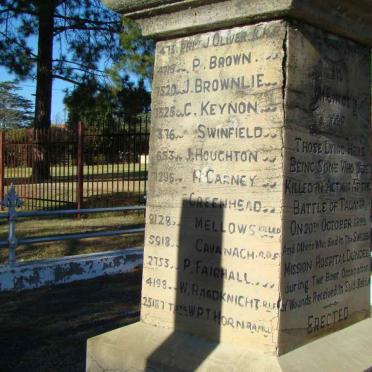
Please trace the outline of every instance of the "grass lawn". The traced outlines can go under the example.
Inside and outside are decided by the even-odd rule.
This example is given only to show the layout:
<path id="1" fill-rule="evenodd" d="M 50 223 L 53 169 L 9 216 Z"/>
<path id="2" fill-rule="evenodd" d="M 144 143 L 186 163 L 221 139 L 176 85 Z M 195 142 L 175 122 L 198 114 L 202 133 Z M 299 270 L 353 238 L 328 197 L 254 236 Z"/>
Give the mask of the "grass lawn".
<path id="1" fill-rule="evenodd" d="M 142 210 L 141 212 L 111 213 L 96 215 L 84 216 L 79 220 L 75 217 L 61 218 L 21 219 L 17 222 L 17 237 L 21 238 L 51 235 L 58 235 L 68 233 L 74 233 L 123 229 L 130 226 L 136 226 L 144 224 L 144 215 Z M 18 246 L 16 253 L 18 262 L 33 260 L 97 252 L 122 249 L 130 247 L 134 247 L 143 246 L 143 235 L 133 235 L 127 237 L 123 236 L 119 236 L 100 238 L 95 238 L 38 244 L 23 246 Z M 0 240 L 6 240 L 8 224 L 6 220 L 0 220 Z M 8 249 L 0 249 L 0 264 L 6 263 L 8 254 Z"/>
<path id="2" fill-rule="evenodd" d="M 143 196 L 146 191 L 146 173 L 132 170 L 129 174 L 113 174 L 107 173 L 107 177 L 101 174 L 95 174 L 93 178 L 90 174 L 86 174 L 83 183 L 83 208 L 107 206 L 126 205 L 136 205 L 143 200 Z M 77 194 L 77 182 L 76 177 L 55 177 L 49 178 L 43 183 L 32 183 L 29 178 L 22 178 L 20 174 L 18 178 L 8 179 L 4 190 L 5 194 L 9 190 L 10 181 L 14 182 L 16 191 L 23 201 L 25 209 L 46 209 L 50 208 L 65 209 L 76 208 Z"/>
<path id="3" fill-rule="evenodd" d="M 140 299 L 141 271 L 128 274 L 63 285 L 58 287 L 0 295 L 0 372 L 26 372 L 30 371 L 47 372 L 85 372 L 86 339 L 134 322 L 138 320 Z"/>
<path id="4" fill-rule="evenodd" d="M 94 165 L 84 165 L 84 176 L 91 175 L 122 174 L 136 172 L 141 172 L 146 171 L 147 165 L 143 163 L 120 163 L 114 164 L 110 164 Z M 77 175 L 77 166 L 59 165 L 55 166 L 51 166 L 50 169 L 51 176 L 56 178 L 61 177 L 71 177 Z M 5 167 L 5 178 L 30 178 L 32 174 L 32 167 L 17 167 L 13 168 L 9 167 Z"/>
<path id="5" fill-rule="evenodd" d="M 84 199 L 95 198 L 121 198 L 124 194 L 129 200 L 137 201 L 139 197 L 138 194 L 142 194 L 145 189 L 145 185 L 146 181 L 135 181 L 115 179 L 113 182 L 109 181 L 83 182 L 83 193 Z M 64 202 L 68 202 L 72 203 L 76 202 L 76 193 L 77 186 L 76 182 L 69 182 L 56 182 L 32 184 L 25 184 L 15 185 L 15 189 L 18 194 L 26 200 L 29 198 L 39 199 L 47 199 Z M 5 193 L 9 190 L 9 185 L 5 189 Z"/>
<path id="6" fill-rule="evenodd" d="M 114 164 L 95 165 L 85 165 L 82 185 L 83 189 L 83 208 L 129 204 L 126 202 L 130 200 L 135 204 L 141 202 L 146 191 L 147 173 L 146 168 L 146 164 L 140 163 L 120 163 Z M 50 167 L 50 177 L 46 178 L 44 182 L 34 182 L 32 179 L 32 167 L 5 168 L 5 183 L 4 192 L 6 193 L 11 183 L 14 184 L 17 192 L 24 202 L 25 209 L 69 209 L 76 207 L 77 199 L 77 166 L 60 165 Z"/>

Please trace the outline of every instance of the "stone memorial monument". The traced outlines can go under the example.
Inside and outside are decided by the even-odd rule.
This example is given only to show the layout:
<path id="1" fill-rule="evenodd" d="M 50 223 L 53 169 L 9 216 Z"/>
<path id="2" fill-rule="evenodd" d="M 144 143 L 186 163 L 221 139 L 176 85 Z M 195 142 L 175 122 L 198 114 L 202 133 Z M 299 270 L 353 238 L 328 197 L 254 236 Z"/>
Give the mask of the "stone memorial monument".
<path id="1" fill-rule="evenodd" d="M 372 322 L 370 318 L 370 216 L 371 198 L 369 152 L 371 113 L 370 48 L 372 44 L 372 0 L 279 0 L 275 1 L 209 0 L 106 0 L 106 4 L 136 20 L 144 33 L 157 39 L 152 96 L 152 113 L 149 180 L 140 322 L 88 340 L 87 370 L 158 371 L 315 371 L 362 371 L 372 365 Z"/>

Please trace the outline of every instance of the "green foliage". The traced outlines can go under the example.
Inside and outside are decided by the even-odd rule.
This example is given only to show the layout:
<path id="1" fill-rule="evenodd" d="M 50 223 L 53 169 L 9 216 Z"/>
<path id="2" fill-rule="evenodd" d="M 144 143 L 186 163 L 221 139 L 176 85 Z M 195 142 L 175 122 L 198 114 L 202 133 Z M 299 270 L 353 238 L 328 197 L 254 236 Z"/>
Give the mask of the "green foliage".
<path id="1" fill-rule="evenodd" d="M 37 30 L 37 24 L 35 21 L 36 8 L 34 2 L 30 1 L 14 0 L 2 0 L 0 4 L 0 63 L 20 77 L 23 78 L 32 76 L 33 64 L 36 60 L 36 56 L 33 51 L 28 42 L 28 38 L 33 34 L 33 30 Z"/>
<path id="2" fill-rule="evenodd" d="M 154 57 L 155 44 L 153 40 L 142 36 L 141 31 L 134 21 L 123 17 L 122 32 L 120 36 L 120 40 L 122 48 L 122 52 L 119 59 L 110 70 L 110 75 L 116 84 L 121 81 L 120 73 L 123 69 L 139 75 L 151 83 L 153 73 Z"/>
<path id="3" fill-rule="evenodd" d="M 134 155 L 138 149 L 138 142 L 143 143 L 147 142 L 146 131 L 147 126 L 142 125 L 140 115 L 149 111 L 150 103 L 150 94 L 146 90 L 142 80 L 136 85 L 130 82 L 128 75 L 122 79 L 121 88 L 114 88 L 110 86 L 100 84 L 95 80 L 88 81 L 84 84 L 77 87 L 65 97 L 64 103 L 68 109 L 68 118 L 67 125 L 71 132 L 76 132 L 77 125 L 80 120 L 84 123 L 85 131 L 89 135 L 89 140 L 85 144 L 85 150 L 90 156 L 85 159 L 85 163 L 110 162 L 116 161 L 111 158 L 115 153 L 106 149 L 117 148 L 117 137 L 111 133 L 125 133 L 129 136 L 125 147 L 128 154 Z M 142 140 L 134 140 L 133 133 L 143 133 Z"/>
<path id="4" fill-rule="evenodd" d="M 32 124 L 33 114 L 33 106 L 31 102 L 18 94 L 19 88 L 14 82 L 0 82 L 0 127 L 2 130 L 16 128 L 24 127 L 28 127 Z"/>
<path id="5" fill-rule="evenodd" d="M 5 136 L 6 141 L 10 142 L 27 143 L 32 143 L 34 134 L 34 128 L 16 128 L 12 129 L 6 131 Z M 47 135 L 51 138 L 56 142 L 61 141 L 73 141 L 76 137 L 72 138 L 72 135 L 63 127 L 55 126 L 51 126 L 48 130 L 49 134 Z M 20 156 L 26 157 L 27 154 L 20 152 Z"/>
<path id="6" fill-rule="evenodd" d="M 99 63 L 101 59 L 112 60 L 118 59 L 120 55 L 119 34 L 121 27 L 120 16 L 104 7 L 99 0 L 50 0 L 54 7 L 53 31 L 54 45 L 54 52 L 52 56 L 53 68 L 51 77 L 78 83 L 85 79 L 95 76 L 105 77 L 105 72 L 99 69 Z M 21 78 L 35 78 L 36 74 L 35 66 L 38 60 L 37 52 L 30 47 L 30 37 L 44 37 L 44 35 L 38 35 L 40 0 L 1 0 L 0 5 L 0 63 Z"/>
<path id="7" fill-rule="evenodd" d="M 126 20 L 123 25 L 119 15 L 103 6 L 101 0 L 1 0 L 0 5 L 0 63 L 21 78 L 36 78 L 37 85 L 36 92 L 34 128 L 48 128 L 50 124 L 52 79 L 61 79 L 82 87 L 80 91 L 76 92 L 75 107 L 79 106 L 78 102 L 81 101 L 83 107 L 92 107 L 92 115 L 103 114 L 129 116 L 136 112 L 141 112 L 143 106 L 148 105 L 147 100 L 143 103 L 138 102 L 138 98 L 147 98 L 143 82 L 136 88 L 132 87 L 123 73 L 123 69 L 129 70 L 141 75 L 145 79 L 151 79 L 154 43 L 142 37 L 136 25 Z M 112 95 L 105 87 L 109 78 L 117 85 L 116 93 Z M 38 37 L 38 51 L 31 49 L 30 39 Z M 104 60 L 106 67 L 114 61 L 114 67 L 109 71 L 101 66 Z M 77 121 L 73 116 L 80 115 L 70 110 L 72 123 Z M 100 85 L 99 93 L 94 87 L 96 83 Z M 126 104 L 129 98 L 132 104 Z M 121 29 L 125 32 L 120 36 Z M 71 101 L 71 96 L 66 102 Z M 124 107 L 121 101 L 125 101 Z"/>
<path id="8" fill-rule="evenodd" d="M 125 76 L 121 81 L 120 88 L 114 88 L 108 85 L 101 84 L 95 79 L 90 80 L 85 83 L 78 86 L 64 98 L 64 102 L 68 110 L 68 125 L 71 129 L 76 128 L 78 122 L 83 121 L 92 131 L 94 126 L 101 128 L 103 123 L 110 123 L 111 127 L 116 122 L 122 122 L 126 120 L 130 120 L 140 114 L 149 111 L 150 105 L 150 94 L 146 90 L 142 80 L 136 85 L 129 81 L 129 77 Z"/>
<path id="9" fill-rule="evenodd" d="M 25 142 L 25 143 L 32 139 L 32 135 L 31 134 L 30 129 L 22 128 L 15 128 L 9 130 L 5 132 L 5 137 L 6 141 L 11 142 Z"/>

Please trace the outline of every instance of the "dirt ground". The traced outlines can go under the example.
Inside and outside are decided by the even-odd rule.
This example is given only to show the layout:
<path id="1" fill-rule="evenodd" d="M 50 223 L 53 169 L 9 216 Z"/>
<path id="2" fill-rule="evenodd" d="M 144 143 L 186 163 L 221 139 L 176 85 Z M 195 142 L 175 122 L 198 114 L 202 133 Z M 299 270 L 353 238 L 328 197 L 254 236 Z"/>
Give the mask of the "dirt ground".
<path id="1" fill-rule="evenodd" d="M 86 340 L 91 337 L 121 327 L 138 320 L 139 316 L 141 277 L 141 271 L 133 273 L 74 283 L 56 287 L 11 294 L 0 294 L 0 372 L 15 371 L 29 372 L 59 371 L 67 372 L 74 371 L 85 371 Z"/>

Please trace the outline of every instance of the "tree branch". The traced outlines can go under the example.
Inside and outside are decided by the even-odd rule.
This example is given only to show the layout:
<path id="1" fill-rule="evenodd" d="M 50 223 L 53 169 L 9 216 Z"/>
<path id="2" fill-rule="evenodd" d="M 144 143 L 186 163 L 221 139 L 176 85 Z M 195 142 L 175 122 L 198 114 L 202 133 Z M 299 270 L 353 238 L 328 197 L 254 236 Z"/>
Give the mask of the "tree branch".
<path id="1" fill-rule="evenodd" d="M 82 23 L 88 23 L 96 25 L 118 24 L 121 22 L 119 21 L 102 21 L 86 18 L 67 16 L 60 14 L 56 13 L 58 14 L 55 14 L 55 18 L 60 19 L 77 22 Z"/>
<path id="2" fill-rule="evenodd" d="M 22 43 L 20 43 L 14 38 L 13 38 L 12 42 L 24 50 L 25 52 L 30 53 L 35 60 L 37 59 L 37 55 L 33 53 L 32 53 L 31 49 L 26 46 L 22 45 Z M 9 36 L 5 33 L 1 31 L 0 32 L 0 36 L 1 34 L 4 38 L 9 39 Z"/>
<path id="3" fill-rule="evenodd" d="M 65 31 L 72 30 L 77 30 L 96 31 L 104 31 L 109 33 L 113 33 L 118 32 L 118 29 L 114 28 L 99 27 L 97 26 L 93 27 L 85 25 L 69 25 L 71 26 L 55 27 L 54 30 L 54 35 L 56 35 Z"/>
<path id="4" fill-rule="evenodd" d="M 34 12 L 30 10 L 24 9 L 21 10 L 16 8 L 17 7 L 8 7 L 5 9 L 0 10 L 0 14 L 2 14 L 6 13 L 11 12 L 17 15 L 18 14 L 26 14 L 34 16 L 38 16 L 37 12 Z"/>
<path id="5" fill-rule="evenodd" d="M 65 3 L 67 0 L 60 0 L 58 1 L 57 2 L 57 7 Z"/>
<path id="6" fill-rule="evenodd" d="M 62 59 L 54 59 L 53 62 L 60 62 L 64 63 L 71 64 L 81 67 L 81 69 L 76 68 L 72 68 L 74 69 L 82 71 L 96 71 L 94 72 L 105 74 L 105 71 L 97 69 L 98 68 L 89 67 L 85 65 L 82 63 L 80 63 L 73 61 Z M 63 70 L 63 67 L 62 68 Z"/>
<path id="7" fill-rule="evenodd" d="M 52 78 L 55 79 L 63 80 L 64 81 L 69 82 L 76 85 L 83 85 L 82 83 L 76 80 L 62 76 L 63 75 L 53 74 L 52 73 Z"/>

